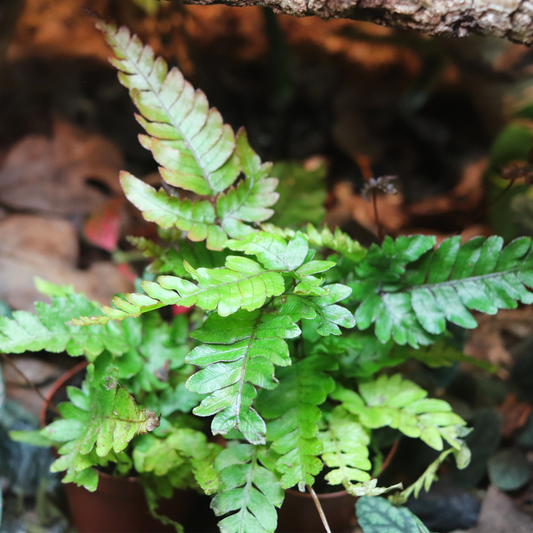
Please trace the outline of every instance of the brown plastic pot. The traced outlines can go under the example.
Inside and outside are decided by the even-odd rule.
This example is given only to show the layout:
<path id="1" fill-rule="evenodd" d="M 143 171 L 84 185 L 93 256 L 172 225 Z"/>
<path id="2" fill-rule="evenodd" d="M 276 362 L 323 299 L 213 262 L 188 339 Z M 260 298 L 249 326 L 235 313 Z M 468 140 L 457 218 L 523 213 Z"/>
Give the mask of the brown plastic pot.
<path id="1" fill-rule="evenodd" d="M 79 533 L 163 533 L 176 531 L 173 527 L 164 525 L 150 514 L 143 488 L 137 477 L 118 477 L 99 472 L 98 488 L 94 493 L 70 483 L 65 485 L 71 512 L 72 521 Z M 158 512 L 182 524 L 187 517 L 195 496 L 194 491 L 175 491 L 173 498 L 160 501 Z M 49 406 L 57 403 L 58 397 L 74 377 L 86 368 L 88 362 L 82 362 L 73 367 L 59 378 L 47 393 L 47 403 L 43 405 L 40 415 L 41 426 L 45 427 L 49 413 Z"/>
<path id="2" fill-rule="evenodd" d="M 278 524 L 277 533 L 324 533 L 325 529 L 323 525 L 314 502 L 310 494 L 289 489 L 285 491 L 284 503 L 278 513 Z M 326 516 L 332 533 L 345 533 L 351 531 L 357 523 L 355 512 L 355 503 L 356 499 L 344 491 L 317 495 Z"/>

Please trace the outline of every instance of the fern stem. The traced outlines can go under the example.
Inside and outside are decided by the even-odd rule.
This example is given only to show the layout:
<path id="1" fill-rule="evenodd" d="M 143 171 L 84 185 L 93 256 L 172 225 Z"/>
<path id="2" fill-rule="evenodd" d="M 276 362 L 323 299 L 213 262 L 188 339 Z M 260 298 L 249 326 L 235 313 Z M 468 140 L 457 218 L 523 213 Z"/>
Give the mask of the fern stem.
<path id="1" fill-rule="evenodd" d="M 372 202 L 373 206 L 374 216 L 377 232 L 377 237 L 380 243 L 381 242 L 383 241 L 383 228 L 380 221 L 379 216 L 377 205 L 377 196 L 375 188 L 373 191 L 372 198 Z"/>
<path id="2" fill-rule="evenodd" d="M 327 533 L 331 533 L 331 530 L 324 512 L 318 497 L 313 489 L 310 485 L 307 485 L 307 489 L 309 492 L 314 502 L 320 516 L 322 522 L 324 526 Z"/>
<path id="3" fill-rule="evenodd" d="M 56 407 L 46 398 L 35 384 L 21 371 L 5 353 L 0 352 L 3 358 L 15 371 L 45 403 L 50 409 L 60 416 L 62 416 Z"/>
<path id="4" fill-rule="evenodd" d="M 384 473 L 382 472 L 387 468 L 394 456 L 396 452 L 399 445 L 399 439 L 397 439 L 392 446 L 391 449 L 382 464 L 380 473 Z"/>

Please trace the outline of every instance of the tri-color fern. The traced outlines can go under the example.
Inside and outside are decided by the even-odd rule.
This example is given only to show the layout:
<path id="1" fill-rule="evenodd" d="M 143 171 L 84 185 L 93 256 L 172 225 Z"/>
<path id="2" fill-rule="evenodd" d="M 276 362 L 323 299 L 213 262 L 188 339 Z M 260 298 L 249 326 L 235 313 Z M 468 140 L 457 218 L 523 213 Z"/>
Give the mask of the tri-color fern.
<path id="1" fill-rule="evenodd" d="M 98 358 L 112 356 L 118 369 L 134 360 L 140 337 L 131 333 L 141 315 L 156 316 L 159 308 L 170 305 L 195 306 L 204 312 L 201 324 L 190 335 L 195 343 L 183 362 L 183 353 L 174 357 L 191 368 L 187 383 L 197 417 L 211 417 L 211 431 L 228 437 L 229 445 L 214 461 L 215 454 L 203 441 L 203 453 L 195 455 L 182 441 L 185 434 L 175 429 L 164 443 L 150 435 L 138 440 L 144 447 L 133 454 L 138 467 L 166 475 L 187 456 L 207 493 L 217 492 L 212 505 L 217 516 L 228 515 L 219 523 L 223 532 L 263 533 L 276 530 L 276 508 L 282 504 L 284 490 L 295 486 L 303 492 L 325 468 L 328 483 L 344 486 L 352 495 L 376 495 L 385 491 L 369 479 L 374 457 L 370 451 L 372 430 L 387 426 L 446 454 L 454 453 L 465 466 L 464 422 L 444 400 L 427 399 L 427 392 L 399 375 L 372 377 L 380 368 L 404 361 L 408 354 L 390 356 L 392 343 L 417 347 L 444 341 L 448 322 L 468 329 L 477 326 L 470 310 L 491 313 L 533 302 L 533 256 L 530 238 L 518 239 L 504 247 L 501 237 L 478 237 L 463 244 L 458 236 L 445 240 L 435 249 L 435 236 L 386 237 L 383 243 L 367 250 L 336 228 L 279 228 L 266 222 L 278 197 L 270 163 L 263 163 L 250 146 L 243 128 L 235 135 L 200 90 L 195 91 L 176 68 L 170 69 L 126 29 L 99 21 L 98 25 L 115 54 L 112 61 L 138 109 L 137 119 L 147 133 L 139 138 L 160 165 L 161 178 L 174 189 L 172 196 L 125 172 L 120 179 L 126 195 L 145 217 L 163 229 L 176 228 L 197 245 L 175 240 L 166 248 L 140 238 L 133 242 L 157 262 L 152 269 L 168 274 L 141 284 L 144 291 L 114 298 L 115 307 L 105 307 L 101 316 L 92 305 L 75 296 L 77 313 L 55 301 L 52 307 L 39 306 L 37 318 L 24 312 L 0 321 L 0 349 L 12 352 L 47 349 Z M 363 373 L 346 372 L 345 353 L 354 347 L 380 355 Z M 166 467 L 149 456 L 173 458 Z M 153 392 L 156 387 L 142 385 L 138 389 Z M 438 359 L 445 366 L 455 355 Z M 374 334 L 360 332 L 374 326 Z"/>

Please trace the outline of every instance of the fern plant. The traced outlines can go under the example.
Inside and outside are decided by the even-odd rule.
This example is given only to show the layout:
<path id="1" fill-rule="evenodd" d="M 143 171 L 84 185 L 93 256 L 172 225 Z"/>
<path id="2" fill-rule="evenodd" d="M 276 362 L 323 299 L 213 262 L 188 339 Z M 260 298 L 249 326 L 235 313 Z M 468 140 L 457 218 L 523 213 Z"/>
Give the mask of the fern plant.
<path id="1" fill-rule="evenodd" d="M 127 172 L 120 176 L 125 194 L 149 222 L 155 222 L 166 245 L 138 238 L 131 241 L 153 260 L 150 270 L 162 276 L 141 282 L 138 292 L 115 297 L 101 312 L 77 294 L 54 299 L 52 306 L 39 305 L 37 317 L 24 312 L 0 321 L 0 349 L 14 353 L 26 350 L 65 350 L 72 355 L 84 354 L 90 361 L 88 377 L 81 391 L 70 391 L 70 407 L 60 407 L 62 418 L 32 438 L 61 442 L 59 467 L 68 469 L 67 479 L 95 489 L 95 475 L 84 471 L 114 461 L 121 472 L 133 467 L 145 478 L 150 503 L 176 489 L 195 484 L 214 496 L 212 506 L 223 532 L 259 533 L 276 531 L 276 508 L 282 506 L 284 489 L 310 490 L 319 481 L 344 488 L 355 497 L 367 496 L 357 505 L 367 513 L 365 531 L 374 531 L 373 515 L 390 504 L 372 498 L 399 487 L 378 487 L 373 475 L 382 460 L 373 443 L 376 429 L 388 427 L 409 438 L 418 438 L 442 454 L 416 484 L 390 497 L 396 504 L 430 486 L 440 462 L 453 453 L 460 468 L 468 464 L 469 452 L 464 442 L 466 424 L 445 401 L 429 398 L 425 390 L 399 374 L 380 372 L 413 357 L 431 366 L 444 366 L 466 357 L 448 345 L 447 326 L 452 323 L 467 329 L 477 326 L 471 311 L 491 313 L 533 302 L 533 257 L 530 238 L 520 238 L 505 246 L 500 237 L 477 237 L 463 244 L 454 236 L 435 247 L 435 236 L 386 237 L 382 244 L 366 249 L 339 230 L 314 227 L 303 214 L 309 198 L 292 207 L 295 219 L 282 229 L 268 222 L 278 195 L 271 164 L 263 163 L 251 147 L 243 128 L 235 135 L 200 90 L 195 91 L 176 68 L 171 69 L 127 30 L 99 20 L 97 24 L 114 52 L 113 64 L 139 111 L 137 119 L 146 132 L 139 139 L 159 163 L 161 176 L 169 188 L 157 190 Z M 114 418 L 90 399 L 101 393 L 111 397 L 110 380 L 121 385 L 114 397 L 125 401 L 129 416 Z M 198 308 L 194 319 L 182 316 L 168 325 L 157 310 L 172 305 Z M 224 435 L 228 444 L 223 451 L 193 425 L 189 413 L 209 423 L 212 435 Z M 390 512 L 414 530 L 418 522 L 404 509 Z M 158 429 L 152 419 L 147 410 L 163 414 Z M 60 440 L 54 432 L 55 427 L 69 428 Z M 167 381 L 159 376 L 162 370 L 172 375 Z M 94 420 L 107 420 L 95 429 Z M 125 419 L 129 428 L 120 433 Z"/>

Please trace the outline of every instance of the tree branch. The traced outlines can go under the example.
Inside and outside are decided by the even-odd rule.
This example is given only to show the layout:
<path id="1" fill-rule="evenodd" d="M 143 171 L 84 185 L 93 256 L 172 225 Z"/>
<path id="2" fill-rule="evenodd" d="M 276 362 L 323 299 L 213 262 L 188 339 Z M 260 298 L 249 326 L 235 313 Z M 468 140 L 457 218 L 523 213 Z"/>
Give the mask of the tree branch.
<path id="1" fill-rule="evenodd" d="M 237 7 L 254 6 L 270 7 L 277 13 L 284 13 L 300 17 L 317 15 L 323 18 L 346 18 L 363 21 L 367 21 L 386 26 L 419 31 L 432 36 L 464 37 L 470 34 L 491 35 L 508 39 L 520 43 L 533 44 L 533 0 L 182 0 L 187 4 L 205 5 L 220 4 Z"/>

